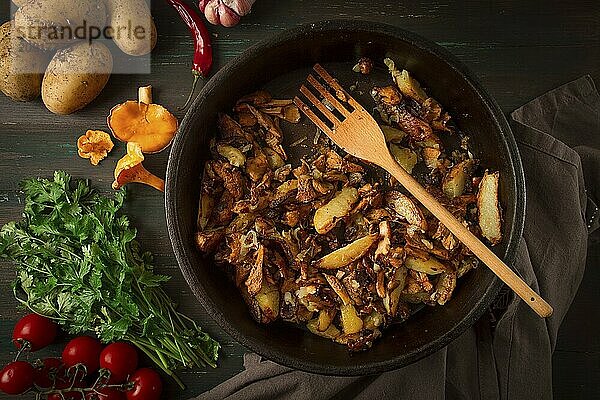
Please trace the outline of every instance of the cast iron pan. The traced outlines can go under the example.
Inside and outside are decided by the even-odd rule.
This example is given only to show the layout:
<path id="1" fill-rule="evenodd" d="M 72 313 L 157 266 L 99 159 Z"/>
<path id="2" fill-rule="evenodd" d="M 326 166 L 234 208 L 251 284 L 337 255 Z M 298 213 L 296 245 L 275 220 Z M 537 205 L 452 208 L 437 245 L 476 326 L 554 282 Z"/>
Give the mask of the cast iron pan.
<path id="1" fill-rule="evenodd" d="M 239 97 L 260 88 L 267 88 L 278 97 L 293 97 L 314 63 L 320 62 L 348 88 L 359 76 L 349 70 L 360 56 L 369 56 L 381 65 L 384 57 L 391 57 L 398 66 L 408 69 L 453 116 L 459 128 L 471 136 L 475 156 L 481 159 L 482 164 L 501 173 L 500 197 L 504 212 L 503 241 L 494 251 L 509 265 L 513 263 L 524 220 L 525 192 L 523 174 L 519 154 L 509 127 L 500 109 L 462 64 L 442 48 L 414 34 L 391 26 L 361 21 L 338 20 L 305 25 L 259 43 L 219 71 L 205 86 L 184 119 L 172 147 L 168 164 L 166 186 L 166 212 L 169 235 L 181 270 L 195 296 L 222 328 L 243 345 L 266 358 L 291 367 L 311 372 L 335 375 L 358 375 L 378 373 L 407 365 L 445 346 L 475 322 L 492 302 L 502 284 L 484 265 L 471 272 L 461 280 L 452 300 L 444 306 L 425 307 L 405 323 L 391 326 L 369 351 L 350 354 L 345 347 L 316 336 L 294 325 L 281 322 L 265 326 L 255 323 L 234 286 L 210 260 L 203 258 L 194 245 L 199 194 L 199 184 L 204 161 L 208 156 L 208 140 L 216 133 L 216 117 L 218 112 L 229 112 Z M 295 127 L 292 135 L 289 124 L 283 124 L 286 145 L 306 136 L 306 140 L 291 151 L 295 157 L 310 151 L 315 129 L 305 118 L 300 127 Z M 382 67 L 358 85 L 368 93 L 369 79 L 376 83 L 390 80 Z M 365 106 L 370 106 L 368 95 L 357 95 Z"/>

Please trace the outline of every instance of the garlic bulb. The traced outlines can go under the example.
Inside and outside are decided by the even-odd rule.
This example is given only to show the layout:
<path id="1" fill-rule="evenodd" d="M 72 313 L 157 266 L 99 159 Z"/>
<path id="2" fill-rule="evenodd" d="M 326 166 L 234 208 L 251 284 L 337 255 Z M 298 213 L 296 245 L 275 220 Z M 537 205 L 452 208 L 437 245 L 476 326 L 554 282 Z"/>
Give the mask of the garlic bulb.
<path id="1" fill-rule="evenodd" d="M 231 27 L 237 25 L 239 22 L 241 17 L 250 13 L 252 7 L 256 0 L 199 0 L 199 9 L 204 12 L 205 16 L 209 22 L 215 25 L 221 25 L 225 27 Z"/>

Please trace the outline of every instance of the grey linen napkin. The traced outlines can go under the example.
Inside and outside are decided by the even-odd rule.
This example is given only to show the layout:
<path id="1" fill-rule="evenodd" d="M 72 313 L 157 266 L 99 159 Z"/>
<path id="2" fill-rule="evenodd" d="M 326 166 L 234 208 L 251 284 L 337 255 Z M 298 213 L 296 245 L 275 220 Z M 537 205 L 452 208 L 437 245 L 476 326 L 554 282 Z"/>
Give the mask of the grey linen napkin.
<path id="1" fill-rule="evenodd" d="M 245 371 L 198 397 L 199 400 L 306 399 L 453 399 L 552 399 L 552 355 L 556 342 L 558 329 L 577 291 L 584 272 L 588 233 L 598 227 L 597 205 L 600 194 L 600 98 L 591 77 L 585 76 L 545 94 L 512 113 L 513 129 L 522 157 L 527 189 L 527 203 L 525 227 L 515 266 L 522 278 L 554 306 L 554 315 L 545 320 L 538 317 L 507 289 L 498 299 L 495 306 L 472 327 L 447 347 L 412 365 L 376 376 L 354 377 L 330 377 L 298 371 L 264 360 L 255 354 L 246 354 L 244 358 Z"/>

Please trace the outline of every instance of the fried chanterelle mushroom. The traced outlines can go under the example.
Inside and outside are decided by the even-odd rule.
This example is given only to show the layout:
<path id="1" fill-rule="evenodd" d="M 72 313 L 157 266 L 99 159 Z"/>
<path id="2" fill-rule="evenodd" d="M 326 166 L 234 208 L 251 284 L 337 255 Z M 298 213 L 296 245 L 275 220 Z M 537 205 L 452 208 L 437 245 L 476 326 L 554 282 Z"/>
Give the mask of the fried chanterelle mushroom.
<path id="1" fill-rule="evenodd" d="M 137 142 L 141 148 L 143 153 L 156 153 L 161 151 L 170 145 L 178 129 L 178 123 L 177 118 L 161 105 L 152 103 L 151 85 L 140 88 L 138 101 L 131 100 L 116 106 L 112 109 L 107 119 L 108 125 L 114 137 L 123 142 Z"/>
<path id="2" fill-rule="evenodd" d="M 95 166 L 106 157 L 110 153 L 114 146 L 110 136 L 107 132 L 88 130 L 85 134 L 80 137 L 77 142 L 78 154 L 81 158 L 90 159 L 91 164 Z"/>
<path id="3" fill-rule="evenodd" d="M 232 115 L 218 115 L 219 136 L 211 143 L 212 158 L 205 163 L 201 185 L 196 240 L 197 247 L 224 269 L 240 292 L 255 320 L 260 323 L 269 323 L 277 319 L 304 325 L 313 333 L 347 346 L 351 352 L 369 348 L 390 322 L 407 319 L 419 304 L 443 305 L 450 301 L 458 279 L 477 265 L 477 261 L 459 241 L 412 197 L 404 193 L 397 182 L 376 175 L 371 167 L 343 152 L 322 135 L 316 139 L 313 151 L 298 162 L 292 162 L 283 143 L 283 132 L 292 132 L 300 114 L 290 100 L 274 100 L 269 92 L 258 91 L 239 100 Z M 498 173 L 486 173 L 472 156 L 465 139 L 462 147 L 451 152 L 445 150 L 442 138 L 450 134 L 462 136 L 438 103 L 428 95 L 408 72 L 397 70 L 392 62 L 387 61 L 393 80 L 389 86 L 373 88 L 372 95 L 382 120 L 385 137 L 398 163 L 411 173 L 443 204 L 473 232 L 493 244 L 500 241 L 500 208 L 498 200 Z"/>

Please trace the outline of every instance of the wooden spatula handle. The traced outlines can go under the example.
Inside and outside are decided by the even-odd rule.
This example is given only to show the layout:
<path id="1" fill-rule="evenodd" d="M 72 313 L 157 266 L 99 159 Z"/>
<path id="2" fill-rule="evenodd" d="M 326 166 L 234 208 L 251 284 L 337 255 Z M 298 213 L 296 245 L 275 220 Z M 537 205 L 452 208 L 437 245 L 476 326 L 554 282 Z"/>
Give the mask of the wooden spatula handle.
<path id="1" fill-rule="evenodd" d="M 419 201 L 483 262 L 527 304 L 541 317 L 549 317 L 553 311 L 552 307 L 539 295 L 533 290 L 501 260 L 484 244 L 474 235 L 408 173 L 390 157 L 390 161 L 386 160 L 385 165 L 380 165 L 390 173 Z"/>

